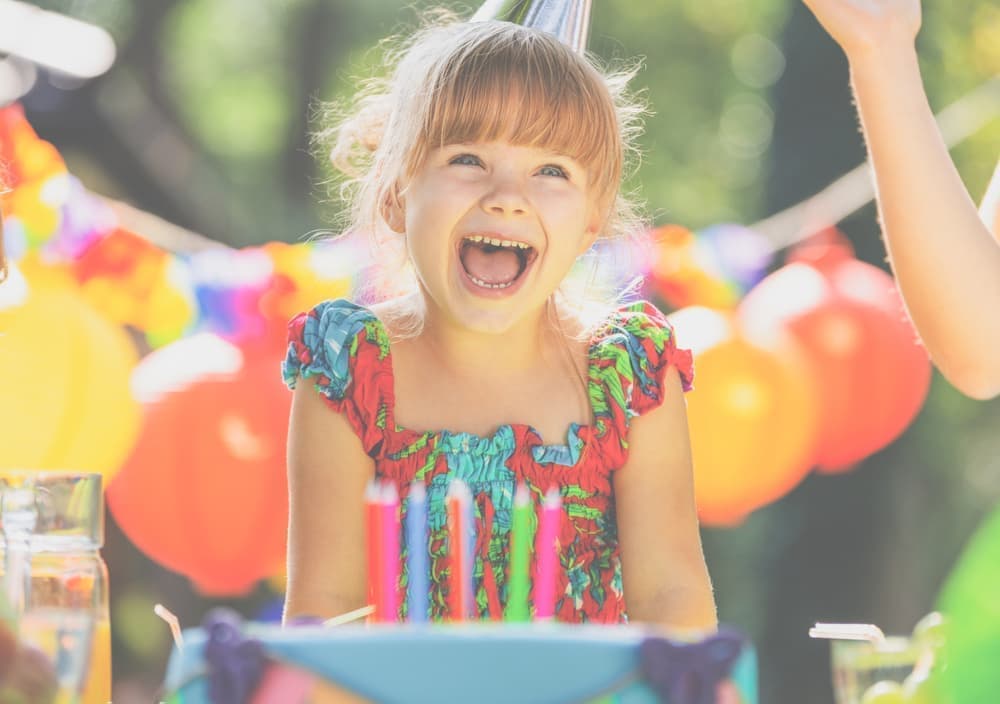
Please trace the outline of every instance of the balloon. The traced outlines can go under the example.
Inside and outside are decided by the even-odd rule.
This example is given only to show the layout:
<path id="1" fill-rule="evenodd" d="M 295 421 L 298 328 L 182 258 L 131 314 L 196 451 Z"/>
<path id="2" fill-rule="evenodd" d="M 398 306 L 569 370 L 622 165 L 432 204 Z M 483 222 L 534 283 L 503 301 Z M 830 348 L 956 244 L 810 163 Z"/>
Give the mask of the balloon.
<path id="1" fill-rule="evenodd" d="M 244 344 L 239 347 L 210 333 L 199 333 L 152 352 L 137 366 L 132 383 L 147 410 L 138 445 L 107 491 L 108 506 L 129 539 L 152 559 L 170 569 L 188 576 L 199 590 L 209 595 L 243 595 L 259 580 L 273 575 L 284 561 L 287 520 L 287 485 L 285 469 L 285 441 L 291 396 L 283 386 L 279 371 L 283 350 L 273 346 Z"/>
<path id="2" fill-rule="evenodd" d="M 890 275 L 876 267 L 855 259 L 848 243 L 837 240 L 801 250 L 796 259 L 767 277 L 744 298 L 738 313 L 749 329 L 762 330 L 785 326 L 808 351 L 821 382 L 822 429 L 815 459 L 821 471 L 843 471 L 895 440 L 915 418 L 926 397 L 932 373 L 928 357 L 918 341 Z"/>
<path id="3" fill-rule="evenodd" d="M 703 308 L 686 308 L 670 316 L 679 340 L 692 349 L 697 376 L 695 388 L 687 398 L 695 477 L 695 490 L 699 516 L 705 524 L 732 525 L 740 522 L 752 511 L 783 496 L 803 479 L 811 467 L 820 414 L 815 380 L 801 350 L 789 336 L 777 335 L 769 339 L 751 340 L 738 328 L 732 314 Z"/>
<path id="4" fill-rule="evenodd" d="M 82 300 L 66 275 L 53 272 L 42 274 L 26 265 L 27 295 L 25 302 L 0 309 L 0 369 L 4 370 L 4 380 L 0 387 L 0 467 L 30 469 L 64 469 L 101 472 L 107 481 L 124 461 L 138 433 L 140 408 L 130 392 L 129 377 L 138 356 L 126 333 L 103 318 Z"/>
<path id="5" fill-rule="evenodd" d="M 1000 580 L 1000 507 L 987 519 L 975 533 L 946 582 L 941 594 L 939 607 L 949 619 L 944 646 L 944 659 L 946 666 L 942 672 L 941 686 L 951 697 L 954 704 L 970 704 L 995 700 L 1000 690 L 1000 602 L 997 591 Z"/>

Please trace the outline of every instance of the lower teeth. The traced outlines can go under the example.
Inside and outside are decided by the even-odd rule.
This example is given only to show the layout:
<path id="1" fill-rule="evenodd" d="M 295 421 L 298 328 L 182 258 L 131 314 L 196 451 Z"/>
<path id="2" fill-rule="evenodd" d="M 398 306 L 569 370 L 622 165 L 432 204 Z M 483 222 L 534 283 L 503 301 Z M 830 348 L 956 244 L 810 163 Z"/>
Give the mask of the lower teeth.
<path id="1" fill-rule="evenodd" d="M 505 283 L 499 283 L 495 284 L 484 281 L 470 274 L 469 277 L 472 282 L 481 287 L 495 289 L 504 289 L 513 285 L 514 281 L 512 281 Z"/>

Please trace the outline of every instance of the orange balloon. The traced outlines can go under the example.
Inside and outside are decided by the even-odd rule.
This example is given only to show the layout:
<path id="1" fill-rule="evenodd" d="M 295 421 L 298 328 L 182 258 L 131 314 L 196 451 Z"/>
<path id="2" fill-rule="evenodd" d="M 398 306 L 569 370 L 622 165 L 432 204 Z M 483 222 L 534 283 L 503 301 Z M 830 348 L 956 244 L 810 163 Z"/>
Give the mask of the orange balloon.
<path id="1" fill-rule="evenodd" d="M 291 396 L 281 382 L 279 365 L 284 350 L 270 345 L 246 345 L 239 347 L 206 333 L 180 340 L 151 353 L 137 367 L 132 383 L 147 409 L 144 427 L 134 452 L 106 492 L 109 507 L 129 539 L 153 560 L 190 578 L 201 592 L 214 596 L 245 594 L 258 580 L 270 577 L 284 560 L 287 523 L 287 485 L 285 467 L 285 441 Z"/>
<path id="2" fill-rule="evenodd" d="M 133 344 L 124 331 L 101 316 L 83 301 L 64 272 L 43 270 L 27 259 L 23 271 L 28 283 L 25 300 L 0 309 L 0 367 L 3 371 L 3 381 L 0 385 L 0 467 L 7 468 L 87 471 L 100 472 L 106 481 L 117 471 L 134 444 L 140 425 L 140 407 L 130 392 L 130 374 L 139 358 Z M 9 293 L 14 282 L 5 284 Z"/>
<path id="3" fill-rule="evenodd" d="M 919 344 L 890 274 L 854 258 L 849 246 L 836 242 L 806 249 L 799 261 L 794 261 L 766 278 L 746 296 L 740 308 L 740 315 L 747 324 L 757 328 L 785 327 L 796 337 L 816 365 L 822 401 L 822 428 L 817 449 L 816 461 L 820 471 L 845 471 L 862 459 L 890 444 L 904 431 L 921 409 L 929 388 L 931 368 L 927 354 Z"/>
<path id="4" fill-rule="evenodd" d="M 679 340 L 692 348 L 697 375 L 695 388 L 687 397 L 695 477 L 695 490 L 699 516 L 705 524 L 732 525 L 741 522 L 750 512 L 780 498 L 801 481 L 811 468 L 820 415 L 815 382 L 807 360 L 791 338 L 779 335 L 754 341 L 745 336 L 729 313 L 702 308 L 686 308 L 671 316 Z"/>

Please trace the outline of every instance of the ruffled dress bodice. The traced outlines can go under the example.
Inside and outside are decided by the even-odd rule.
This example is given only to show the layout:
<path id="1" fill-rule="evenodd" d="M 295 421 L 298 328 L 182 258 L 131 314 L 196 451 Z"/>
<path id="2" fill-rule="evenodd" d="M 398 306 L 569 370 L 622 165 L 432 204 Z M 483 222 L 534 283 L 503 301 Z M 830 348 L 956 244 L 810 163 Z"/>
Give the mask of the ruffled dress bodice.
<path id="1" fill-rule="evenodd" d="M 376 478 L 396 483 L 406 514 L 408 490 L 415 479 L 426 484 L 430 535 L 428 546 L 431 569 L 431 617 L 445 616 L 449 583 L 447 516 L 445 502 L 449 484 L 457 478 L 467 483 L 474 499 L 476 539 L 474 573 L 475 606 L 481 618 L 500 618 L 506 602 L 509 544 L 515 487 L 522 482 L 531 490 L 537 509 L 547 489 L 558 486 L 564 506 L 560 529 L 556 616 L 560 621 L 616 623 L 626 621 L 612 477 L 627 462 L 629 421 L 662 403 L 664 376 L 669 365 L 677 366 L 685 391 L 692 385 L 691 352 L 676 347 L 672 329 L 662 314 L 649 303 L 639 302 L 618 309 L 593 336 L 588 353 L 588 391 L 594 419 L 592 425 L 570 424 L 564 443 L 544 444 L 537 430 L 526 424 L 506 423 L 486 437 L 465 432 L 411 430 L 395 424 L 394 379 L 389 337 L 381 321 L 368 309 L 344 300 L 332 300 L 294 318 L 289 324 L 289 348 L 282 370 L 286 384 L 293 388 L 301 377 L 310 381 L 332 409 L 345 415 L 375 465 Z"/>

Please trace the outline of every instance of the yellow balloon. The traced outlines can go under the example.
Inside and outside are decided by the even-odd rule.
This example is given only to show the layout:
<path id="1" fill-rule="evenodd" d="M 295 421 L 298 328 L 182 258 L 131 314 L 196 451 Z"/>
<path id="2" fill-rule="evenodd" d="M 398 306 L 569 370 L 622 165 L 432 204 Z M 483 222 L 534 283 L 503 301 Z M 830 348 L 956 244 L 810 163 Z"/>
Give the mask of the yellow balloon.
<path id="1" fill-rule="evenodd" d="M 129 377 L 137 361 L 137 353 L 126 333 L 90 308 L 75 289 L 52 284 L 52 279 L 39 278 L 29 281 L 29 295 L 22 304 L 0 309 L 0 368 L 3 372 L 3 382 L 0 386 L 0 468 L 80 470 L 102 472 L 106 483 L 125 460 L 136 439 L 141 419 L 140 408 L 130 392 Z"/>

